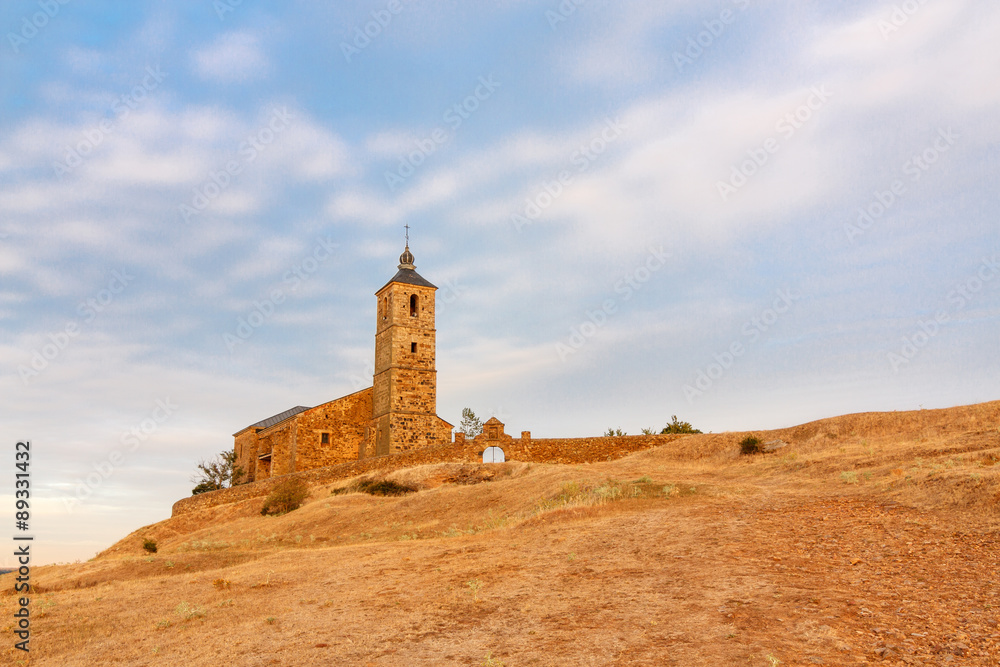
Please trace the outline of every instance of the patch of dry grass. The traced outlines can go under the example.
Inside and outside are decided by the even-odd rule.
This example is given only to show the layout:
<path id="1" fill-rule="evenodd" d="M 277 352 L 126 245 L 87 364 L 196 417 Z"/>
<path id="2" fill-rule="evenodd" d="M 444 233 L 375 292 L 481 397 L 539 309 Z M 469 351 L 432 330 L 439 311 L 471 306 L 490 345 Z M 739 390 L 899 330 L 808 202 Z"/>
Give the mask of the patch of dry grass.
<path id="1" fill-rule="evenodd" d="M 545 664 L 544 656 L 604 664 L 652 664 L 671 646 L 671 659 L 732 664 L 771 655 L 748 639 L 759 625 L 787 664 L 790 625 L 768 630 L 767 614 L 736 632 L 741 617 L 784 566 L 782 559 L 762 558 L 750 580 L 737 541 L 749 540 L 756 550 L 782 538 L 781 531 L 752 538 L 747 533 L 765 508 L 783 504 L 796 508 L 833 501 L 916 508 L 947 519 L 962 530 L 996 531 L 1000 504 L 1000 402 L 941 411 L 850 415 L 756 435 L 789 444 L 772 453 L 741 457 L 738 444 L 748 433 L 691 435 L 615 461 L 587 464 L 433 464 L 373 476 L 418 489 L 404 496 L 328 495 L 354 479 L 316 489 L 299 510 L 280 516 L 260 516 L 260 498 L 185 514 L 136 531 L 89 563 L 35 569 L 37 664 L 213 664 L 237 653 L 245 664 L 266 664 L 275 654 L 295 664 L 387 664 L 477 663 L 501 654 L 506 664 Z M 859 552 L 880 540 L 826 531 L 820 522 L 813 544 L 856 538 Z M 1 579 L 0 615 L 13 613 L 9 576 Z M 904 527 L 878 519 L 905 543 Z M 144 539 L 156 540 L 157 554 L 143 551 Z M 864 559 L 847 557 L 847 567 L 863 568 Z M 717 609 L 735 609 L 731 620 Z M 807 508 L 802 516 L 827 515 Z"/>

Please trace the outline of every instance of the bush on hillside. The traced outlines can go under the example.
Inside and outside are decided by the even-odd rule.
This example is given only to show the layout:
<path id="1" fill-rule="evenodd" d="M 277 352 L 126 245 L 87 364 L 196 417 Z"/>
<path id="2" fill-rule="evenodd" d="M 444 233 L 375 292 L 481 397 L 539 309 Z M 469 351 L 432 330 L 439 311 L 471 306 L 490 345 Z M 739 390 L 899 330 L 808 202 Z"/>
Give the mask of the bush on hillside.
<path id="1" fill-rule="evenodd" d="M 304 482 L 298 479 L 290 479 L 278 484 L 265 499 L 261 511 L 261 515 L 280 515 L 290 512 L 299 508 L 309 495 L 309 488 Z"/>
<path id="2" fill-rule="evenodd" d="M 763 452 L 762 441 L 758 437 L 750 435 L 744 438 L 740 444 L 740 450 L 742 455 L 749 455 L 761 453 Z"/>
<path id="3" fill-rule="evenodd" d="M 368 493 L 372 495 L 387 496 L 399 496 L 418 491 L 416 488 L 398 483 L 390 480 L 364 480 L 357 483 L 357 489 L 362 492 Z"/>
<path id="4" fill-rule="evenodd" d="M 150 553 L 157 553 L 157 545 L 156 541 L 148 538 L 145 538 L 142 545 L 144 550 Z"/>
<path id="5" fill-rule="evenodd" d="M 689 422 L 681 422 L 676 415 L 672 415 L 672 420 L 661 432 L 661 434 L 701 434 L 702 430 L 694 429 Z"/>

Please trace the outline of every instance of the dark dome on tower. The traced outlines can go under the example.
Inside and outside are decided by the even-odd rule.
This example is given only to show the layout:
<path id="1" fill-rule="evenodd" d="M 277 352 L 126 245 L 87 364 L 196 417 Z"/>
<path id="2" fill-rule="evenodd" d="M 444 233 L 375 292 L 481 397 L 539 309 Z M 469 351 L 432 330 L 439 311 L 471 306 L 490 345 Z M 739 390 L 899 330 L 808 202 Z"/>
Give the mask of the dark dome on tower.
<path id="1" fill-rule="evenodd" d="M 415 269 L 414 261 L 414 257 L 407 245 L 400 257 L 400 263 L 398 267 L 400 269 L 408 269 L 412 270 Z"/>

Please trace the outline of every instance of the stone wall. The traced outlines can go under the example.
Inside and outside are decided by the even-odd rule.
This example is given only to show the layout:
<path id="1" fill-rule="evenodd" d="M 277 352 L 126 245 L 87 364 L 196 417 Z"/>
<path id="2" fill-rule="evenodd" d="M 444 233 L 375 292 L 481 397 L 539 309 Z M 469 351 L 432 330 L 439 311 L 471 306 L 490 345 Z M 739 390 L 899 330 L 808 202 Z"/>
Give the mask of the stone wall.
<path id="1" fill-rule="evenodd" d="M 292 452 L 295 445 L 295 417 L 257 432 L 257 451 L 258 457 L 254 478 L 258 480 L 274 476 L 280 476 L 292 472 Z M 260 459 L 259 457 L 271 453 L 270 461 Z"/>
<path id="2" fill-rule="evenodd" d="M 276 484 L 286 479 L 299 478 L 311 485 L 325 484 L 369 473 L 386 472 L 396 469 L 428 464 L 451 462 L 481 462 L 481 452 L 492 444 L 501 444 L 507 461 L 574 464 L 613 460 L 635 452 L 667 444 L 685 436 L 680 435 L 630 436 L 552 439 L 513 439 L 499 443 L 495 443 L 480 436 L 473 440 L 418 450 L 390 456 L 381 456 L 297 473 L 280 478 L 265 479 L 253 483 L 182 499 L 173 505 L 173 516 L 201 509 L 267 495 Z"/>
<path id="3" fill-rule="evenodd" d="M 302 412 L 294 418 L 296 423 L 295 450 L 295 470 L 299 471 L 328 466 L 358 459 L 362 449 L 362 444 L 367 442 L 372 415 L 372 389 L 368 388 Z M 327 444 L 322 442 L 324 433 L 328 440 Z"/>
<path id="4" fill-rule="evenodd" d="M 253 482 L 255 478 L 257 459 L 257 430 L 253 428 L 249 428 L 242 431 L 236 435 L 234 445 L 236 456 L 236 463 L 242 470 L 244 475 L 243 481 Z"/>

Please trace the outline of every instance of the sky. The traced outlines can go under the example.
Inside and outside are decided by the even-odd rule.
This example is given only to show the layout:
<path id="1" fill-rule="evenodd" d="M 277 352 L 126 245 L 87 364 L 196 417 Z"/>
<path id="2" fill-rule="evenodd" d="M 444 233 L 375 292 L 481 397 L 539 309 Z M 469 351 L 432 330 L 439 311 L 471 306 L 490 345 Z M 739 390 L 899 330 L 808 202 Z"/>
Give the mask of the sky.
<path id="1" fill-rule="evenodd" d="M 1000 234 L 997 226 L 1000 124 L 1000 5 L 982 0 L 909 0 L 898 2 L 495 0 L 491 2 L 188 0 L 134 2 L 11 0 L 0 4 L 0 421 L 6 461 L 0 465 L 0 501 L 13 529 L 15 442 L 29 439 L 34 563 L 83 561 L 140 526 L 168 518 L 172 503 L 190 494 L 196 463 L 231 447 L 233 432 L 296 405 L 314 406 L 371 385 L 377 291 L 395 272 L 407 231 L 419 274 L 437 285 L 438 414 L 458 425 L 463 406 L 540 439 L 662 428 L 674 414 L 707 432 L 777 428 L 844 413 L 945 407 L 1000 399 Z"/>

